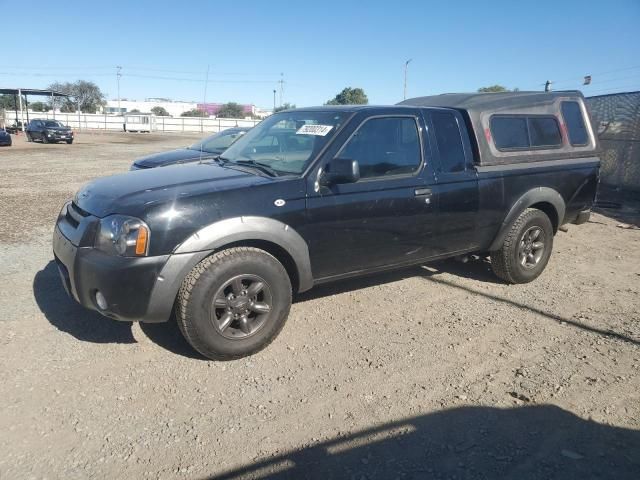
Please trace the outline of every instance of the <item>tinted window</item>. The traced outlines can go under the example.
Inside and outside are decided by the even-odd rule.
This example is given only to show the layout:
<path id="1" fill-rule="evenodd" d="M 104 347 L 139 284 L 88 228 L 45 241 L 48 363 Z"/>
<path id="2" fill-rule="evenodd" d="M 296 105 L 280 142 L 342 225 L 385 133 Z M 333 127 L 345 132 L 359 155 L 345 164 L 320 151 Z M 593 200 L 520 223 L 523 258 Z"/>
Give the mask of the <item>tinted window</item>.
<path id="1" fill-rule="evenodd" d="M 491 117 L 491 131 L 495 144 L 498 149 L 529 148 L 529 141 L 527 127 L 527 122 L 525 117 Z"/>
<path id="2" fill-rule="evenodd" d="M 566 125 L 570 143 L 575 146 L 582 145 L 586 145 L 588 142 L 588 136 L 583 116 L 579 104 L 576 102 L 562 102 L 561 108 L 564 121 Z"/>
<path id="3" fill-rule="evenodd" d="M 438 149 L 440 157 L 441 165 L 442 170 L 446 172 L 456 172 L 465 170 L 465 156 L 464 149 L 459 128 L 454 114 L 450 112 L 432 112 L 431 115 Z"/>
<path id="4" fill-rule="evenodd" d="M 561 136 L 558 124 L 555 118 L 549 117 L 529 117 L 528 122 L 531 147 L 554 146 L 560 146 L 562 142 Z"/>
<path id="5" fill-rule="evenodd" d="M 340 152 L 339 156 L 346 159 L 357 160 L 359 164 L 361 178 L 367 178 L 391 175 L 408 174 L 415 172 L 421 163 L 420 144 L 416 123 L 413 118 L 403 117 L 389 117 L 385 118 L 374 118 L 363 123 Z"/>
<path id="6" fill-rule="evenodd" d="M 193 150 L 202 151 L 213 153 L 220 153 L 230 146 L 233 142 L 245 133 L 244 131 L 231 130 L 233 131 L 224 131 L 211 136 L 198 143 L 191 145 L 189 148 Z"/>

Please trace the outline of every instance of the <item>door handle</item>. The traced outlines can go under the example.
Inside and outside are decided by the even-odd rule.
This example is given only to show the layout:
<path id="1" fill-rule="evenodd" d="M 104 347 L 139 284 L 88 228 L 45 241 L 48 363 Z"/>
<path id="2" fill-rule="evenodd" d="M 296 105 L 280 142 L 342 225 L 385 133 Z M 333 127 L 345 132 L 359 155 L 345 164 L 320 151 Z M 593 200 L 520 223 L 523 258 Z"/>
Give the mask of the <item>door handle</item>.
<path id="1" fill-rule="evenodd" d="M 420 189 L 415 189 L 414 193 L 416 197 L 417 196 L 431 196 L 432 192 L 431 189 L 427 188 L 422 188 Z"/>

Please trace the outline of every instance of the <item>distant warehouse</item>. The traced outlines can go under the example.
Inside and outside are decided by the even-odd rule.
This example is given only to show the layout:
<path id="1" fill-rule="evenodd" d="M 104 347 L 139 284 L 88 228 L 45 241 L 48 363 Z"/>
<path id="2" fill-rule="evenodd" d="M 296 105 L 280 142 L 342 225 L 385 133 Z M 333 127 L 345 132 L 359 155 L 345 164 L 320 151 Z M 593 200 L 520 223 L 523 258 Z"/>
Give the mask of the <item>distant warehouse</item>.
<path id="1" fill-rule="evenodd" d="M 594 126 L 598 129 L 598 133 L 603 151 L 602 155 L 601 182 L 605 185 L 626 190 L 632 190 L 640 193 L 640 91 L 612 94 L 590 97 L 586 99 L 591 111 Z"/>

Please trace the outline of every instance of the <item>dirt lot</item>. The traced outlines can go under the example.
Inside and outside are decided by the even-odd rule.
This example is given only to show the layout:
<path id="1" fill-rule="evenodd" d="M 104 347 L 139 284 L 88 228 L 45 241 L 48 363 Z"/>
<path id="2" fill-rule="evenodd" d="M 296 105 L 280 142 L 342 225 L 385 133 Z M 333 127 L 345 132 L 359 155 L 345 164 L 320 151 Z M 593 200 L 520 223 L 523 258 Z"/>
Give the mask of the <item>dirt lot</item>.
<path id="1" fill-rule="evenodd" d="M 551 262 L 542 277 L 530 285 L 508 286 L 497 282 L 485 262 L 447 262 L 318 288 L 297 299 L 283 332 L 268 349 L 248 359 L 224 363 L 206 361 L 192 352 L 172 324 L 150 326 L 115 322 L 79 307 L 65 296 L 52 261 L 50 235 L 59 207 L 82 183 L 98 176 L 125 171 L 136 156 L 191 143 L 197 137 L 80 133 L 74 145 L 26 144 L 18 137 L 13 148 L 0 149 L 0 353 L 0 479 L 33 478 L 281 478 L 640 478 L 640 230 L 617 228 L 620 221 L 597 213 L 588 224 L 558 234 Z"/>

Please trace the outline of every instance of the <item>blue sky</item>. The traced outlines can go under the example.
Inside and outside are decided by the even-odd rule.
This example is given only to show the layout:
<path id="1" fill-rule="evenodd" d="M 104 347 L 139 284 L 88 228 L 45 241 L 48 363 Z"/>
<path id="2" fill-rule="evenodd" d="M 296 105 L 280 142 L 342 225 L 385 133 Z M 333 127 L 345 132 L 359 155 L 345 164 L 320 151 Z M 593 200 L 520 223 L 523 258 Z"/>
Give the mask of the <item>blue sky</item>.
<path id="1" fill-rule="evenodd" d="M 322 104 L 346 86 L 363 87 L 371 103 L 386 104 L 402 100 L 404 61 L 411 58 L 408 77 L 408 97 L 456 91 L 470 91 L 496 83 L 525 90 L 541 88 L 546 79 L 555 81 L 558 89 L 581 88 L 582 75 L 592 74 L 593 85 L 582 88 L 586 95 L 640 89 L 640 0 L 616 0 L 594 3 L 582 1 L 389 1 L 241 1 L 237 2 L 193 1 L 66 1 L 31 2 L 23 22 L 3 22 L 4 53 L 0 68 L 0 86 L 43 88 L 53 81 L 94 80 L 110 98 L 117 98 L 116 65 L 122 65 L 121 94 L 123 98 L 167 97 L 179 100 L 203 101 L 205 70 L 211 66 L 206 101 L 252 103 L 269 109 L 279 78 L 284 78 L 284 101 L 303 106 Z M 0 11 L 18 21 L 19 2 L 0 0 Z"/>

